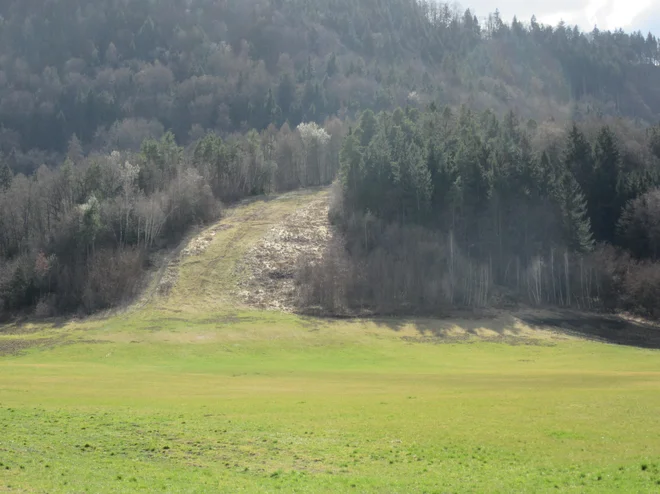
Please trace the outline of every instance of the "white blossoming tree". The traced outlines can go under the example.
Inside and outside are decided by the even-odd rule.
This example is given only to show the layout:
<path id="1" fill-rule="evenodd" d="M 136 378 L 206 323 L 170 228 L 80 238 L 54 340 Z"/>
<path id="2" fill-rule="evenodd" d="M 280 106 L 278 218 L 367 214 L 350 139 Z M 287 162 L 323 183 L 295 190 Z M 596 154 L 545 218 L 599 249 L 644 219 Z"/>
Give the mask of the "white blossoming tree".
<path id="1" fill-rule="evenodd" d="M 297 128 L 303 143 L 304 169 L 300 175 L 302 177 L 304 186 L 313 185 L 318 185 L 328 182 L 332 178 L 328 176 L 329 172 L 327 165 L 327 146 L 330 141 L 331 137 L 324 129 L 313 122 L 308 123 L 301 123 Z"/>

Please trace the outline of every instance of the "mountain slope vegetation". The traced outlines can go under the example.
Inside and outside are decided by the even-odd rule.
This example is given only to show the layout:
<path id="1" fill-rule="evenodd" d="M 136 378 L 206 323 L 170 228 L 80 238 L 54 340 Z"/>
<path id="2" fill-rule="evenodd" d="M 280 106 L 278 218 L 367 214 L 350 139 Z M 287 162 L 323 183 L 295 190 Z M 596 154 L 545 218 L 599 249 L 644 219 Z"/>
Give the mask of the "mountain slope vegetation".
<path id="1" fill-rule="evenodd" d="M 368 309 L 378 313 L 443 312 L 457 306 L 475 308 L 523 303 L 594 309 L 626 309 L 657 317 L 658 266 L 654 251 L 658 214 L 659 158 L 654 152 L 655 129 L 641 136 L 645 152 L 639 153 L 631 143 L 622 141 L 610 125 L 581 129 L 575 123 L 554 139 L 540 139 L 539 128 L 519 121 L 513 112 L 499 120 L 491 111 L 476 113 L 464 107 L 457 113 L 432 109 L 423 113 L 413 109 L 362 114 L 358 125 L 347 134 L 340 156 L 341 168 L 332 217 L 338 229 L 336 241 L 329 243 L 323 262 L 312 262 L 299 272 L 299 284 L 308 287 L 302 306 L 317 306 L 330 313 Z"/>
<path id="2" fill-rule="evenodd" d="M 54 153 L 64 154 L 68 141 L 74 133 L 86 148 L 139 147 L 141 140 L 171 129 L 182 144 L 208 129 L 225 133 L 288 123 L 293 128 L 303 121 L 323 121 L 326 117 L 364 109 L 383 110 L 411 102 L 455 105 L 465 101 L 478 108 L 515 109 L 526 118 L 575 118 L 580 111 L 594 111 L 654 122 L 660 117 L 660 75 L 658 41 L 652 34 L 613 32 L 582 32 L 568 25 L 546 26 L 535 21 L 504 23 L 497 14 L 473 13 L 433 2 L 413 0 L 297 0 L 247 1 L 172 0 L 160 3 L 147 0 L 50 0 L 37 4 L 12 0 L 0 7 L 0 118 L 3 124 L 0 148 L 6 155 L 15 152 L 15 171 L 31 170 Z"/>
<path id="3" fill-rule="evenodd" d="M 657 325 L 622 314 L 593 314 L 606 309 L 660 317 L 660 144 L 657 40 L 651 35 L 579 31 L 571 27 L 501 22 L 497 13 L 482 21 L 472 13 L 414 0 L 10 0 L 0 4 L 0 491 L 17 492 L 437 492 L 657 492 L 660 485 L 660 332 Z M 336 315 L 370 317 L 320 318 L 308 313 Z"/>
<path id="4" fill-rule="evenodd" d="M 519 292 L 521 276 L 536 261 L 541 272 L 551 259 L 552 297 L 546 287 L 531 298 L 537 303 L 566 302 L 566 279 L 558 290 L 554 253 L 570 258 L 564 264 L 581 263 L 576 256 L 607 246 L 622 250 L 604 256 L 649 275 L 657 252 L 656 217 L 660 131 L 654 125 L 660 117 L 658 40 L 651 34 L 595 31 L 586 33 L 568 25 L 546 26 L 535 21 L 504 23 L 496 12 L 483 17 L 440 3 L 412 0 L 274 0 L 270 1 L 150 0 L 49 0 L 41 3 L 9 1 L 0 8 L 0 317 L 28 311 L 44 315 L 95 311 L 122 304 L 138 293 L 143 269 L 154 262 L 153 253 L 177 244 L 193 226 L 211 223 L 222 216 L 223 205 L 252 196 L 332 183 L 341 168 L 360 174 L 364 187 L 345 192 L 349 212 L 370 214 L 383 224 L 410 223 L 448 235 L 447 212 L 463 225 L 451 235 L 475 257 L 477 278 L 510 290 L 514 271 Z M 637 299 L 652 300 L 654 289 L 636 282 L 612 292 L 620 302 L 622 293 L 636 293 L 621 303 L 602 300 L 601 291 L 579 298 L 585 306 L 638 306 Z M 494 301 L 480 288 L 479 305 Z M 433 305 L 436 294 L 421 305 Z"/>

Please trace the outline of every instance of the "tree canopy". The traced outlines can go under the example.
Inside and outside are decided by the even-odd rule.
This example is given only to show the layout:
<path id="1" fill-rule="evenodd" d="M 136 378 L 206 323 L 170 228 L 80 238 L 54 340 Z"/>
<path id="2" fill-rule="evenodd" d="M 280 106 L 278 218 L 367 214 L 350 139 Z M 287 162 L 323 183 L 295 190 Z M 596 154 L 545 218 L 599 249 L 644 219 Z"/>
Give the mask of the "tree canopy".
<path id="1" fill-rule="evenodd" d="M 388 110 L 407 104 L 457 105 L 468 100 L 475 109 L 491 108 L 500 116 L 514 106 L 522 117 L 568 119 L 591 112 L 643 119 L 652 122 L 660 118 L 660 75 L 658 41 L 652 34 L 601 31 L 583 32 L 569 25 L 547 26 L 535 21 L 504 23 L 496 12 L 481 20 L 473 12 L 426 0 L 234 0 L 225 1 L 77 0 L 32 2 L 13 0 L 0 4 L 0 150 L 7 155 L 15 149 L 19 171 L 31 171 L 44 162 L 56 162 L 65 153 L 69 139 L 75 134 L 84 149 L 138 148 L 144 138 L 158 138 L 168 129 L 182 145 L 209 129 L 225 134 L 287 123 L 293 128 L 303 121 L 323 122 L 329 116 L 351 114 L 365 109 Z"/>

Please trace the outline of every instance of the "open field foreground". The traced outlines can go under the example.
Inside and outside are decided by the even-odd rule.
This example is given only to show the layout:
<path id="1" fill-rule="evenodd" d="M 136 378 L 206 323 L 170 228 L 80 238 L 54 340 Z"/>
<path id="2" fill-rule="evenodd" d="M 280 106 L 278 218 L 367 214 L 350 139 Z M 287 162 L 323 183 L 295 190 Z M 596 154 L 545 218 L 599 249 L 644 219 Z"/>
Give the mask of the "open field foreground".
<path id="1" fill-rule="evenodd" d="M 241 302 L 242 260 L 253 245 L 300 208 L 324 197 L 323 190 L 249 202 L 232 210 L 223 221 L 200 234 L 157 275 L 142 300 L 132 309 L 105 319 L 0 327 L 0 492 L 209 492 L 660 492 L 660 354 L 657 350 L 589 341 L 576 335 L 526 324 L 524 315 L 499 315 L 490 319 L 333 321 L 247 307 Z"/>

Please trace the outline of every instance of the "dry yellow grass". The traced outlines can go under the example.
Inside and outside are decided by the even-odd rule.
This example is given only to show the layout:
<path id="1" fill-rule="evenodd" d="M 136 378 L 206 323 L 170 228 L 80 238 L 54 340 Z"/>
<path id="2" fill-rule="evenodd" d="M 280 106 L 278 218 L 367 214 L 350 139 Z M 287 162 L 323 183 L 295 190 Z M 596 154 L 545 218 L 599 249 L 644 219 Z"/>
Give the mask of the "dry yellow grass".
<path id="1" fill-rule="evenodd" d="M 278 196 L 268 197 L 247 201 L 240 206 L 228 209 L 226 216 L 220 223 L 207 229 L 198 236 L 204 239 L 203 248 L 199 248 L 199 240 L 191 240 L 198 244 L 180 258 L 175 284 L 167 296 L 157 297 L 152 301 L 151 308 L 165 312 L 204 313 L 233 308 L 242 303 L 237 295 L 238 262 L 244 257 L 248 249 L 265 235 L 268 231 L 302 206 L 315 198 L 327 196 L 327 190 L 293 192 Z"/>

